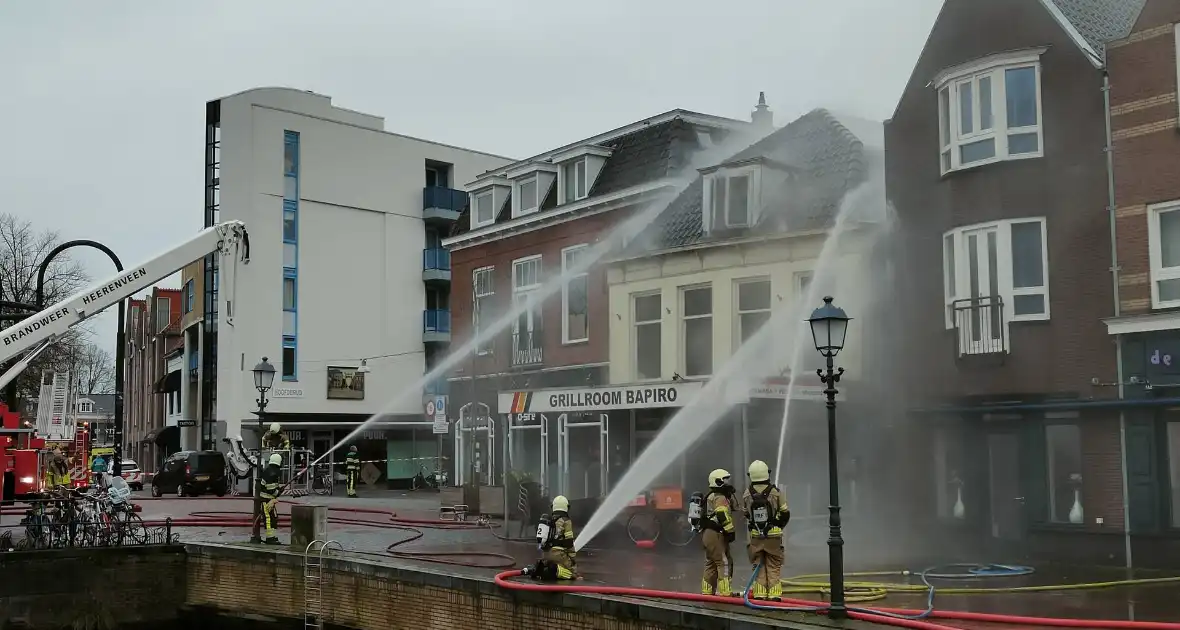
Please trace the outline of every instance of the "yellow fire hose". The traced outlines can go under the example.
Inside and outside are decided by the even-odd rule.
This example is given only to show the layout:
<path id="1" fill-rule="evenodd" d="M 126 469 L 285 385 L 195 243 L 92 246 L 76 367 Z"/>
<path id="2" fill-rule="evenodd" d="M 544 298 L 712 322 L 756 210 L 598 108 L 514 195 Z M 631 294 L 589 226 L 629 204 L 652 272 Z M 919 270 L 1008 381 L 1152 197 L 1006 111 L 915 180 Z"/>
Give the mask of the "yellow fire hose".
<path id="1" fill-rule="evenodd" d="M 1055 592 L 1060 591 L 1104 589 L 1109 588 L 1180 583 L 1180 576 L 1167 577 L 1127 579 L 1097 582 L 1003 587 L 936 587 L 937 594 L 947 595 L 964 595 L 1010 593 Z M 847 602 L 865 602 L 882 600 L 892 593 L 925 594 L 931 589 L 926 585 L 872 580 L 864 581 L 853 580 L 845 583 L 845 596 Z M 789 577 L 782 580 L 784 594 L 817 594 L 823 597 L 830 596 L 830 585 L 827 574 L 816 573 Z M 845 573 L 847 578 L 874 578 L 919 576 L 920 572 L 904 571 L 873 571 Z"/>

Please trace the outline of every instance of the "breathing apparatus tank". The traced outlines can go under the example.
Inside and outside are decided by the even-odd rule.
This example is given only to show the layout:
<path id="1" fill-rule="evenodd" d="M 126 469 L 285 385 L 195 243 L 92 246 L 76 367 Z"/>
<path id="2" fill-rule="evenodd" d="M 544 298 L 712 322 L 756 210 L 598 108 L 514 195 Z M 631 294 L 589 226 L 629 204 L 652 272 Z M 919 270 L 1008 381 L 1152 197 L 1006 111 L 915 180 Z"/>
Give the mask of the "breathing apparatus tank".
<path id="1" fill-rule="evenodd" d="M 552 517 L 547 513 L 540 515 L 538 523 L 536 536 L 539 550 L 544 551 L 549 549 L 552 545 L 555 530 Z"/>
<path id="2" fill-rule="evenodd" d="M 703 519 L 705 499 L 704 495 L 700 492 L 694 492 L 689 499 L 688 505 L 687 518 L 694 532 L 701 532 L 703 529 Z"/>

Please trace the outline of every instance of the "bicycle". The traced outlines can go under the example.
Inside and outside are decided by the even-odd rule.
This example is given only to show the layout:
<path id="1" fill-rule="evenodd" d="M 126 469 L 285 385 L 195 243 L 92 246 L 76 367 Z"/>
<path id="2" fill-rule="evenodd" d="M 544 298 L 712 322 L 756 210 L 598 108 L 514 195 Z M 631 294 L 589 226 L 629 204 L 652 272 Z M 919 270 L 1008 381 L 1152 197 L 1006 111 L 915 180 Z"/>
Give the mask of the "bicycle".
<path id="1" fill-rule="evenodd" d="M 643 492 L 632 501 L 631 507 L 637 508 L 627 521 L 626 528 L 629 538 L 634 542 L 649 541 L 653 543 L 663 536 L 665 541 L 676 547 L 685 547 L 695 538 L 697 533 L 688 521 L 687 515 L 680 510 L 677 503 L 677 509 L 663 509 L 654 503 L 651 492 Z"/>
<path id="2" fill-rule="evenodd" d="M 412 479 L 412 485 L 411 490 L 427 489 L 435 491 L 439 491 L 446 482 L 447 477 L 445 472 L 440 470 L 436 470 L 428 476 L 423 474 L 425 470 L 421 465 L 418 472 Z"/>
<path id="3" fill-rule="evenodd" d="M 334 477 L 330 464 L 320 464 L 316 466 L 316 471 L 312 479 L 312 490 L 318 495 L 332 495 L 334 492 Z"/>

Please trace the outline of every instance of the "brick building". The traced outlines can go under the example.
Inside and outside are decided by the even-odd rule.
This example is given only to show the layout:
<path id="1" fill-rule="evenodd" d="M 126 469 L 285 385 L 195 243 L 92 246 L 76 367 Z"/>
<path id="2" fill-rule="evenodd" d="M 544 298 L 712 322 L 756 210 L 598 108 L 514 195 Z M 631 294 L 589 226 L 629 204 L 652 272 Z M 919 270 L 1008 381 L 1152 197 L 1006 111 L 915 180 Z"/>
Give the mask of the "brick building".
<path id="1" fill-rule="evenodd" d="M 175 405 L 180 389 L 180 371 L 168 369 L 170 357 L 174 359 L 184 343 L 181 334 L 182 290 L 157 288 L 152 289 L 150 296 L 144 299 L 131 299 L 127 314 L 127 345 L 125 363 L 125 422 L 123 452 L 124 458 L 136 460 L 144 472 L 153 472 L 168 454 L 180 450 L 179 426 L 168 424 L 169 404 Z"/>
<path id="2" fill-rule="evenodd" d="M 930 454 L 929 458 L 909 458 L 911 514 L 924 514 L 937 531 L 955 531 L 971 546 L 1076 555 L 1081 549 L 1098 561 L 1122 556 L 1125 542 L 1120 436 L 1114 348 L 1101 323 L 1112 311 L 1104 98 L 1105 41 L 1128 35 L 1143 3 L 1096 0 L 946 0 L 886 131 L 887 191 L 899 218 L 903 285 L 904 356 L 909 366 L 902 381 L 913 421 L 894 448 Z"/>
<path id="3" fill-rule="evenodd" d="M 1178 135 L 1177 48 L 1180 43 L 1180 5 L 1171 0 L 1147 0 L 1129 36 L 1107 44 L 1114 174 L 1114 236 L 1117 243 L 1116 273 L 1118 297 L 1117 308 L 1106 324 L 1121 353 L 1122 364 L 1118 379 L 1129 405 L 1125 413 L 1126 426 L 1128 506 L 1135 564 L 1175 553 L 1180 531 L 1180 415 L 1175 411 L 1180 403 L 1180 168 L 1180 139 Z"/>
<path id="4" fill-rule="evenodd" d="M 603 436 L 620 428 L 600 414 L 560 406 L 532 405 L 560 392 L 573 395 L 607 384 L 609 311 L 604 267 L 593 263 L 624 234 L 616 228 L 628 217 L 657 213 L 693 178 L 699 156 L 722 150 L 743 135 L 747 144 L 754 139 L 750 123 L 676 109 L 489 171 L 465 185 L 471 200 L 443 245 L 451 254 L 454 349 L 471 341 L 473 330 L 489 329 L 515 305 L 528 305 L 506 328 L 486 334 L 449 380 L 452 420 L 475 409 L 477 429 L 457 432 L 454 480 L 469 478 L 479 448 L 481 483 L 498 485 L 501 471 L 529 472 L 556 488 L 574 467 L 581 470 L 582 494 L 597 496 L 607 482 L 607 468 L 623 472 L 625 452 L 604 446 Z M 574 423 L 597 427 L 596 439 L 575 439 L 571 447 L 565 427 Z M 437 364 L 443 353 L 427 351 L 427 369 Z M 556 280 L 564 275 L 570 280 L 562 286 Z"/>

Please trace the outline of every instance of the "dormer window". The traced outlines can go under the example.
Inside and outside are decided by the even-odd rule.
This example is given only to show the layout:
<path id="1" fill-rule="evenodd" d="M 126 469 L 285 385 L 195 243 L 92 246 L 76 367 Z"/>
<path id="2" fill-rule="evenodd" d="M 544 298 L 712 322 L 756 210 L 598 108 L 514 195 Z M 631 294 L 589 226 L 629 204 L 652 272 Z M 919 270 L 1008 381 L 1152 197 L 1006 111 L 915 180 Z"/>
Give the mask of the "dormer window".
<path id="1" fill-rule="evenodd" d="M 489 190 L 474 195 L 474 227 L 481 227 L 493 223 L 495 218 L 493 199 L 493 191 Z"/>
<path id="2" fill-rule="evenodd" d="M 570 203 L 587 197 L 587 158 L 582 157 L 563 165 L 561 172 L 562 180 L 560 184 L 563 190 L 563 199 L 565 203 Z"/>
<path id="3" fill-rule="evenodd" d="M 538 189 L 538 182 L 536 178 L 532 178 L 520 182 L 517 187 L 518 210 L 518 214 L 525 214 L 535 212 L 539 208 Z"/>
<path id="4" fill-rule="evenodd" d="M 89 414 L 94 412 L 94 406 L 93 402 L 89 401 L 83 401 L 78 403 L 78 413 Z"/>
<path id="5" fill-rule="evenodd" d="M 735 169 L 729 168 L 720 169 L 705 176 L 704 209 L 707 229 L 728 229 L 749 227 L 757 222 L 756 204 L 758 185 L 758 172 L 756 166 Z"/>

